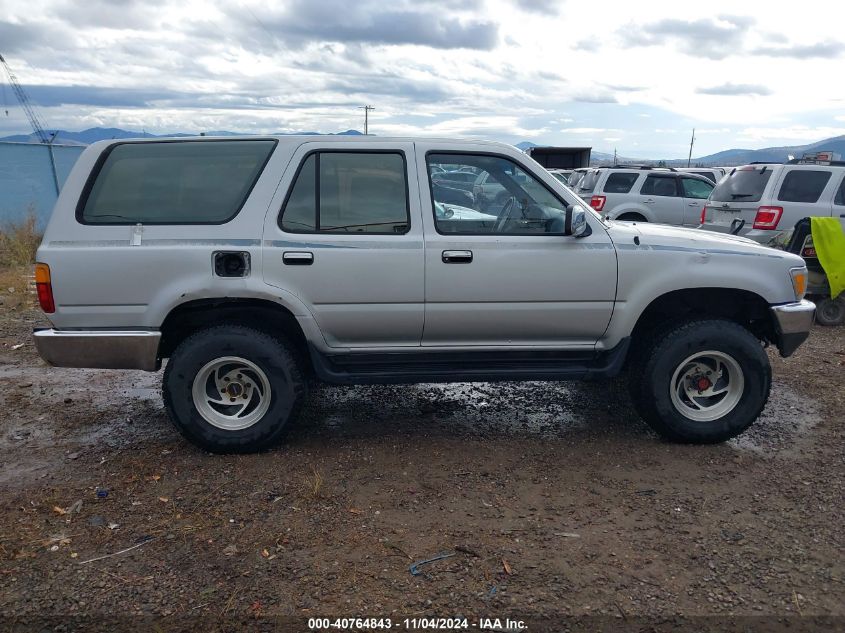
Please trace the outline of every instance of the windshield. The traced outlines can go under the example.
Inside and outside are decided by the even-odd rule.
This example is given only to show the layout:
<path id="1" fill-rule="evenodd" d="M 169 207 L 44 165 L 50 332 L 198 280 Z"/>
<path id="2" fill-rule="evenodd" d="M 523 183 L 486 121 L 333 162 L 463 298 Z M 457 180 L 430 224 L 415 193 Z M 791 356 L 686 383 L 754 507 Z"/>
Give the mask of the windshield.
<path id="1" fill-rule="evenodd" d="M 754 167 L 749 166 L 737 168 L 719 182 L 710 195 L 710 200 L 724 202 L 756 202 L 760 200 L 772 172 L 771 166 Z"/>

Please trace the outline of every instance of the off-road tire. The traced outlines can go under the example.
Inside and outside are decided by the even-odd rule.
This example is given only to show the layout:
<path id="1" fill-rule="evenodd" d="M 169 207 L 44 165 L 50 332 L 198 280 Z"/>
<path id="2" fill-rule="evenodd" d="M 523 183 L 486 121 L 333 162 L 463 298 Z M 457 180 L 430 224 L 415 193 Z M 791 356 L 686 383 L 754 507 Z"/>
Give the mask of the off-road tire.
<path id="1" fill-rule="evenodd" d="M 759 340 L 745 328 L 734 322 L 718 319 L 674 322 L 654 330 L 633 346 L 629 372 L 629 389 L 635 409 L 651 428 L 666 440 L 683 443 L 706 444 L 723 442 L 740 434 L 756 420 L 767 402 L 771 386 L 771 367 L 767 356 Z M 673 403 L 670 393 L 673 375 L 681 363 L 693 354 L 703 351 L 713 351 L 727 354 L 737 362 L 744 378 L 744 388 L 737 404 L 720 418 L 706 422 L 693 420 L 681 413 Z"/>
<path id="2" fill-rule="evenodd" d="M 250 453 L 270 448 L 282 440 L 287 423 L 297 416 L 307 396 L 307 385 L 292 348 L 285 340 L 260 330 L 236 324 L 214 326 L 194 333 L 181 342 L 174 351 L 166 366 L 162 387 L 164 404 L 174 425 L 184 437 L 201 448 L 214 453 Z M 195 377 L 206 364 L 220 357 L 238 357 L 249 361 L 259 367 L 268 379 L 271 388 L 269 408 L 260 419 L 247 428 L 236 430 L 224 430 L 209 423 L 199 412 L 194 402 L 192 390 Z"/>

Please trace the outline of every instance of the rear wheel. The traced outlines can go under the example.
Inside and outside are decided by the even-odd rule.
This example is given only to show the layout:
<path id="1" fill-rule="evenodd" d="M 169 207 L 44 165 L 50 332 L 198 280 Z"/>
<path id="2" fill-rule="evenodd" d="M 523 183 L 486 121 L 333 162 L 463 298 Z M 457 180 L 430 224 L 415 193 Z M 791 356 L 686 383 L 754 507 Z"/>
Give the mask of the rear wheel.
<path id="1" fill-rule="evenodd" d="M 835 326 L 845 324 L 845 296 L 841 295 L 835 299 L 828 297 L 821 299 L 816 302 L 816 320 L 819 324 L 827 326 Z"/>
<path id="2" fill-rule="evenodd" d="M 164 403 L 176 428 L 193 443 L 209 451 L 219 453 L 253 452 L 273 446 L 282 439 L 285 425 L 300 411 L 306 392 L 306 385 L 294 355 L 285 342 L 265 332 L 240 325 L 221 325 L 199 331 L 187 338 L 176 348 L 167 365 L 163 380 Z"/>
<path id="3" fill-rule="evenodd" d="M 767 401 L 771 385 L 771 370 L 768 358 L 760 343 L 748 330 L 733 322 L 721 320 L 702 320 L 672 325 L 653 334 L 649 344 L 641 347 L 629 370 L 630 390 L 637 411 L 650 426 L 664 438 L 674 441 L 692 443 L 714 443 L 727 440 L 741 433 L 756 420 Z"/>

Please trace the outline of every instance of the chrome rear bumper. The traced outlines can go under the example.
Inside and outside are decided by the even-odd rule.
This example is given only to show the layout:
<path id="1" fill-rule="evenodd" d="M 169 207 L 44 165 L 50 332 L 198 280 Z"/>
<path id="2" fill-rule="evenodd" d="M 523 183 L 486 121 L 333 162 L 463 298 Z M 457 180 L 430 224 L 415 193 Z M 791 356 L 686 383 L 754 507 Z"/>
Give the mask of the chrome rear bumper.
<path id="1" fill-rule="evenodd" d="M 777 346 L 782 356 L 786 357 L 791 355 L 807 338 L 813 323 L 816 306 L 810 301 L 804 300 L 797 302 L 770 307 L 774 320 L 778 337 Z"/>
<path id="2" fill-rule="evenodd" d="M 35 330 L 33 334 L 36 348 L 43 359 L 52 366 L 63 367 L 118 369 L 137 369 L 156 372 L 160 366 L 158 359 L 158 349 L 161 333 L 157 331 L 101 331 L 57 330 L 46 328 Z"/>

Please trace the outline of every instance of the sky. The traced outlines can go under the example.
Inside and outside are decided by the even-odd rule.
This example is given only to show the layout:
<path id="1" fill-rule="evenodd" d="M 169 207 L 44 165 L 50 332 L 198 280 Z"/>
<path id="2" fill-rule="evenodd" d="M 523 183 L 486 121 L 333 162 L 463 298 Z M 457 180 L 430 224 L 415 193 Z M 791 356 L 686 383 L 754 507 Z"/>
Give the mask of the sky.
<path id="1" fill-rule="evenodd" d="M 845 133 L 845 1 L 700 2 L 552 0 L 241 0 L 213 2 L 193 0 L 0 0 L 0 50 L 35 104 L 46 128 L 76 131 L 92 127 L 117 127 L 156 134 L 226 130 L 249 133 L 363 130 L 363 105 L 371 103 L 370 133 L 381 135 L 464 137 L 555 145 L 585 146 L 631 158 L 686 158 L 692 129 L 696 128 L 694 157 L 726 149 L 802 144 Z M 32 131 L 3 74 L 0 135 Z"/>

